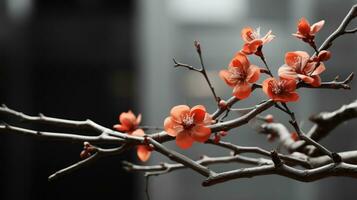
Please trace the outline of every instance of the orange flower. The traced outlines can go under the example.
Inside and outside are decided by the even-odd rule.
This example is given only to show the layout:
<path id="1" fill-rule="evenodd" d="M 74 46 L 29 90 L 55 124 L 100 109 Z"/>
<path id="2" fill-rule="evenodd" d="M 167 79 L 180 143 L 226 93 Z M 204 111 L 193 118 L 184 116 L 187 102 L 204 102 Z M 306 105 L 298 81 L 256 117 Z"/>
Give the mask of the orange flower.
<path id="1" fill-rule="evenodd" d="M 147 145 L 137 145 L 137 155 L 140 160 L 144 162 L 147 161 L 150 157 L 152 149 Z M 144 137 L 145 135 L 144 131 L 141 129 L 135 129 L 137 130 L 133 131 L 131 135 L 135 136 Z"/>
<path id="2" fill-rule="evenodd" d="M 293 35 L 298 38 L 304 40 L 302 41 L 308 42 L 312 41 L 314 38 L 316 33 L 321 30 L 325 22 L 326 21 L 322 20 L 310 26 L 309 22 L 304 18 L 301 18 L 298 23 L 297 28 L 297 32 L 294 34 Z"/>
<path id="3" fill-rule="evenodd" d="M 245 42 L 242 49 L 242 52 L 248 55 L 252 54 L 254 53 L 258 55 L 261 53 L 261 49 L 263 45 L 271 41 L 275 36 L 271 34 L 272 32 L 270 29 L 267 34 L 263 37 L 260 36 L 260 28 L 258 28 L 255 30 L 254 30 L 250 27 L 244 27 L 241 32 L 241 36 L 244 42 Z"/>
<path id="4" fill-rule="evenodd" d="M 270 98 L 278 102 L 285 102 L 296 101 L 299 99 L 299 95 L 295 92 L 296 86 L 296 80 L 292 79 L 286 79 L 280 78 L 282 79 L 277 80 L 274 78 L 267 78 L 263 83 L 263 90 L 268 96 Z"/>
<path id="5" fill-rule="evenodd" d="M 122 124 L 117 124 L 113 126 L 113 128 L 119 131 L 129 133 L 131 134 L 133 131 L 137 129 L 141 121 L 141 114 L 140 114 L 136 117 L 130 109 L 128 112 L 124 112 L 120 114 L 119 118 L 119 122 Z"/>
<path id="6" fill-rule="evenodd" d="M 164 124 L 164 128 L 167 133 L 171 136 L 176 137 L 176 144 L 183 149 L 187 149 L 187 148 L 191 147 L 194 141 L 201 142 L 205 142 L 210 136 L 211 132 L 210 128 L 206 127 L 206 126 L 211 124 L 212 120 L 206 110 L 204 106 L 200 105 L 195 106 L 190 109 L 187 105 L 179 105 L 172 108 L 170 112 L 170 116 L 165 119 Z"/>
<path id="7" fill-rule="evenodd" d="M 319 76 L 325 69 L 325 67 L 323 63 L 319 61 L 315 61 L 309 60 L 310 57 L 308 53 L 303 51 L 297 51 L 293 52 L 290 52 L 286 53 L 285 58 L 285 65 L 279 68 L 278 73 L 280 77 L 290 79 L 300 79 L 304 82 L 313 86 L 316 87 L 320 86 L 321 82 L 320 76 Z M 323 54 L 323 59 L 328 56 Z"/>
<path id="8" fill-rule="evenodd" d="M 138 129 L 138 127 L 141 121 L 141 114 L 140 114 L 136 117 L 133 113 L 133 112 L 129 110 L 128 112 L 124 112 L 120 114 L 119 119 L 119 120 L 121 124 L 117 124 L 112 127 L 117 130 L 122 132 L 126 132 L 127 134 L 140 137 L 144 137 L 145 135 L 144 131 L 142 129 Z M 152 149 L 147 145 L 137 145 L 137 155 L 140 160 L 144 162 L 148 160 L 151 154 Z"/>
<path id="9" fill-rule="evenodd" d="M 251 91 L 251 87 L 250 83 L 252 83 L 256 82 L 259 78 L 260 74 L 260 70 L 257 66 L 253 65 L 250 65 L 250 63 L 246 55 L 240 52 L 239 52 L 231 62 L 229 65 L 228 70 L 221 70 L 220 73 L 220 77 L 225 81 L 227 85 L 234 88 L 233 91 L 233 95 L 239 99 L 243 99 L 248 97 L 250 95 Z"/>

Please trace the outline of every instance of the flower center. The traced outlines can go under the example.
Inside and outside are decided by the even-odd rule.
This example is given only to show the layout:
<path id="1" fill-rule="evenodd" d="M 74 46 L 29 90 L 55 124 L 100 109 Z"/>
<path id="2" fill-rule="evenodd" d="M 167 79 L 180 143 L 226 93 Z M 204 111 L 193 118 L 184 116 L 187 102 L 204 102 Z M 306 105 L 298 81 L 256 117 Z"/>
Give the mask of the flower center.
<path id="1" fill-rule="evenodd" d="M 285 85 L 285 81 L 283 79 L 282 81 L 274 82 L 272 83 L 271 88 L 272 88 L 272 92 L 277 95 L 281 94 L 282 93 L 283 93 Z"/>
<path id="2" fill-rule="evenodd" d="M 247 74 L 244 72 L 240 70 L 231 70 L 231 73 L 230 78 L 232 79 L 236 79 L 240 81 L 242 81 L 246 80 Z"/>
<path id="3" fill-rule="evenodd" d="M 191 115 L 187 114 L 182 118 L 182 124 L 185 129 L 188 129 L 194 126 L 194 115 L 190 116 Z"/>

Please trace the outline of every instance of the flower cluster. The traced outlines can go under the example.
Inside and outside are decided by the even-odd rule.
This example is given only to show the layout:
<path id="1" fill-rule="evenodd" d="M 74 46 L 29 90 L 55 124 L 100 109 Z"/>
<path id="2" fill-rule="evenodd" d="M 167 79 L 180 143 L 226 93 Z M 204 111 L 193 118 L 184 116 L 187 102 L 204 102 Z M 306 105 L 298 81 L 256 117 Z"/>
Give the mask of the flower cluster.
<path id="1" fill-rule="evenodd" d="M 323 62 L 329 59 L 331 56 L 330 52 L 324 50 L 317 53 L 317 55 L 311 56 L 305 51 L 299 51 L 287 52 L 285 56 L 285 64 L 280 67 L 278 71 L 279 79 L 275 79 L 271 73 L 271 77 L 264 80 L 262 84 L 263 92 L 271 99 L 277 102 L 283 102 L 283 103 L 296 101 L 300 98 L 296 91 L 297 85 L 300 81 L 315 87 L 320 86 L 321 82 L 320 74 L 325 70 L 325 66 Z M 264 37 L 260 37 L 260 28 L 254 30 L 250 27 L 242 28 L 241 36 L 244 42 L 243 48 L 235 55 L 228 66 L 228 70 L 221 70 L 219 74 L 228 86 L 233 87 L 233 95 L 239 99 L 244 99 L 250 96 L 252 86 L 251 85 L 259 80 L 260 72 L 260 68 L 254 65 L 251 65 L 248 59 L 248 55 L 254 54 L 260 57 L 263 61 L 266 64 L 262 49 L 264 45 L 273 40 L 275 37 L 270 30 Z M 305 18 L 302 18 L 299 22 L 297 28 L 297 33 L 292 34 L 315 48 L 316 52 L 316 46 L 314 41 L 315 35 L 322 27 L 325 21 L 321 21 L 311 26 Z M 268 71 L 270 71 L 267 65 L 266 66 Z"/>
<path id="2" fill-rule="evenodd" d="M 323 62 L 329 59 L 331 56 L 330 52 L 323 50 L 317 51 L 314 39 L 316 34 L 324 25 L 324 21 L 317 22 L 311 26 L 304 17 L 298 22 L 297 31 L 293 35 L 305 42 L 314 48 L 315 55 L 311 56 L 306 51 L 294 51 L 285 53 L 285 63 L 278 69 L 278 78 L 274 77 L 267 64 L 263 52 L 263 46 L 272 41 L 275 37 L 270 29 L 262 38 L 260 35 L 260 27 L 255 30 L 250 27 L 242 28 L 241 35 L 244 43 L 242 49 L 236 53 L 226 69 L 220 71 L 219 75 L 229 87 L 233 88 L 233 96 L 241 100 L 249 97 L 253 89 L 253 84 L 257 87 L 261 87 L 263 92 L 271 99 L 276 102 L 284 103 L 297 101 L 300 97 L 296 91 L 299 83 L 307 84 L 316 87 L 320 86 L 321 82 L 320 74 L 326 69 Z M 210 125 L 215 122 L 202 104 L 191 108 L 186 105 L 177 105 L 172 108 L 169 115 L 164 121 L 164 129 L 168 135 L 176 138 L 176 145 L 183 149 L 186 149 L 192 146 L 194 142 L 199 142 L 204 143 L 210 138 L 211 132 Z M 144 131 L 138 127 L 141 120 L 140 114 L 136 117 L 131 111 L 122 113 L 119 117 L 120 124 L 114 125 L 116 130 L 135 136 L 145 136 Z M 137 153 L 140 160 L 145 161 L 149 158 L 152 150 L 148 144 L 138 145 Z M 255 55 L 261 58 L 264 63 L 266 69 L 252 64 L 249 60 L 249 55 Z M 213 142 L 219 142 L 220 138 L 228 134 L 224 131 L 214 133 Z M 228 109 L 227 102 L 218 98 L 217 102 L 219 109 Z M 271 76 L 262 81 L 262 85 L 257 83 L 264 72 Z M 273 122 L 273 115 L 268 115 L 264 120 L 268 123 Z M 195 46 L 200 56 L 201 50 L 199 42 L 195 42 Z M 201 72 L 200 70 L 195 70 Z"/>

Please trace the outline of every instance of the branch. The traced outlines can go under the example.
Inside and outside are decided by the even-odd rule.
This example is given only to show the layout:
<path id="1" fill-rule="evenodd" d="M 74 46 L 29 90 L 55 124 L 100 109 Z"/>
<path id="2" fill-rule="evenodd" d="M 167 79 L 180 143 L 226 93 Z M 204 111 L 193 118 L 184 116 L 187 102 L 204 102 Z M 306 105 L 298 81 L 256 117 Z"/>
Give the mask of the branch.
<path id="1" fill-rule="evenodd" d="M 354 74 L 353 72 L 343 81 L 338 81 L 338 75 L 333 81 L 327 82 L 322 82 L 320 86 L 318 87 L 314 87 L 310 85 L 303 82 L 299 82 L 297 86 L 297 88 L 307 88 L 324 89 L 347 89 L 347 90 L 351 89 L 350 85 L 348 84 L 353 80 L 354 76 Z"/>
<path id="2" fill-rule="evenodd" d="M 167 157 L 172 160 L 182 164 L 192 169 L 202 175 L 207 177 L 213 174 L 215 174 L 216 173 L 210 170 L 206 167 L 202 165 L 179 153 L 171 150 L 167 148 L 155 140 L 149 137 L 147 137 L 148 142 L 154 146 L 154 149 Z"/>
<path id="3" fill-rule="evenodd" d="M 330 112 L 322 112 L 318 114 L 311 116 L 310 120 L 315 123 L 312 127 L 307 134 L 307 136 L 315 140 L 315 141 L 319 141 L 325 137 L 333 130 L 342 123 L 349 120 L 357 117 L 357 99 L 355 101 L 349 104 L 345 105 L 338 109 L 334 111 Z M 316 155 L 316 149 L 312 148 L 307 148 L 306 143 L 300 142 L 293 146 L 292 147 L 292 151 L 301 151 L 306 152 L 310 155 Z"/>
<path id="4" fill-rule="evenodd" d="M 317 141 L 318 141 L 327 136 L 327 134 L 337 127 L 339 125 L 344 122 L 357 117 L 357 100 L 356 100 L 351 103 L 346 105 L 344 105 L 340 108 L 334 111 L 330 112 L 322 112 L 316 115 L 310 116 L 310 120 L 316 124 L 310 129 L 310 130 L 307 135 L 313 139 Z"/>
<path id="5" fill-rule="evenodd" d="M 238 155 L 234 155 L 230 156 L 226 156 L 216 157 L 202 156 L 201 160 L 194 161 L 199 164 L 206 166 L 214 164 L 230 163 L 234 163 L 234 162 L 247 164 L 258 165 L 258 166 L 272 164 L 272 161 L 267 159 L 259 158 L 252 158 L 244 156 Z M 178 164 L 162 163 L 158 165 L 145 166 L 141 165 L 136 165 L 126 161 L 123 162 L 124 168 L 126 170 L 132 172 L 141 171 L 146 172 L 145 176 L 160 175 L 164 174 L 177 170 L 187 168 L 186 166 L 182 164 Z"/>
<path id="6" fill-rule="evenodd" d="M 274 164 L 248 168 L 233 170 L 217 174 L 206 179 L 202 184 L 204 186 L 209 186 L 220 183 L 235 179 L 244 178 L 250 178 L 258 176 L 267 175 L 271 175 L 273 174 L 282 176 L 297 180 L 303 182 L 310 182 L 329 177 L 334 176 L 339 176 L 357 178 L 357 165 L 354 165 L 341 162 L 342 163 L 333 163 L 322 166 L 314 169 L 310 169 L 302 170 L 294 168 L 282 163 L 280 166 L 275 166 Z"/>
<path id="7" fill-rule="evenodd" d="M 347 27 L 353 18 L 357 17 L 357 4 L 353 6 L 352 7 L 337 29 L 325 40 L 321 46 L 320 45 L 319 51 L 325 50 L 331 47 L 333 43 L 333 41 L 344 34 L 353 33 L 355 32 L 355 29 L 351 30 L 346 30 Z"/>
<path id="8" fill-rule="evenodd" d="M 77 130 L 79 129 L 86 130 L 92 130 L 98 133 L 101 133 L 110 130 L 88 119 L 83 121 L 79 121 L 63 119 L 58 118 L 48 117 L 40 113 L 39 116 L 31 116 L 14 110 L 9 108 L 4 104 L 0 107 L 0 114 L 2 114 L 7 116 L 12 117 L 21 122 L 27 122 L 40 124 L 51 125 L 56 127 L 73 128 Z"/>
<path id="9" fill-rule="evenodd" d="M 48 180 L 51 181 L 56 179 L 60 177 L 68 174 L 71 173 L 76 170 L 88 165 L 92 163 L 100 158 L 108 156 L 116 155 L 121 154 L 121 153 L 129 148 L 129 145 L 122 145 L 121 147 L 110 149 L 104 149 L 97 147 L 95 147 L 95 153 L 89 157 L 74 164 L 66 168 L 60 170 L 48 177 Z"/>
<path id="10" fill-rule="evenodd" d="M 57 140 L 63 141 L 78 142 L 83 142 L 88 141 L 96 143 L 112 143 L 110 144 L 117 143 L 122 143 L 126 141 L 120 138 L 110 136 L 106 134 L 102 134 L 98 136 L 86 136 L 75 134 L 63 133 L 53 132 L 37 131 L 18 127 L 9 125 L 0 125 L 0 133 L 10 133 L 29 136 L 34 136 L 42 138 Z"/>

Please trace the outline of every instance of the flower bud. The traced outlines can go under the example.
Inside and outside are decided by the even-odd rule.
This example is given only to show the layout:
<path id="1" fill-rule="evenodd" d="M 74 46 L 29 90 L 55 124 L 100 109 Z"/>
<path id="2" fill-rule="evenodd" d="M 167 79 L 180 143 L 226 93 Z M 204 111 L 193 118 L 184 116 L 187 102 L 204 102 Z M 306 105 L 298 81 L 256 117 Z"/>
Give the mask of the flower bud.
<path id="1" fill-rule="evenodd" d="M 274 119 L 273 115 L 269 114 L 264 117 L 266 118 L 264 118 L 266 123 L 271 123 L 275 120 Z"/>
<path id="2" fill-rule="evenodd" d="M 219 107 L 219 108 L 223 109 L 227 108 L 227 102 L 224 100 L 220 100 L 218 105 Z"/>

